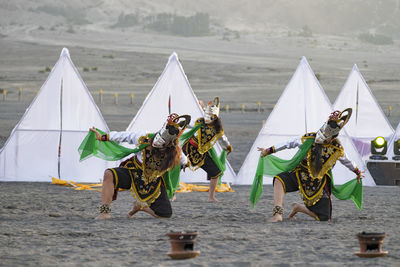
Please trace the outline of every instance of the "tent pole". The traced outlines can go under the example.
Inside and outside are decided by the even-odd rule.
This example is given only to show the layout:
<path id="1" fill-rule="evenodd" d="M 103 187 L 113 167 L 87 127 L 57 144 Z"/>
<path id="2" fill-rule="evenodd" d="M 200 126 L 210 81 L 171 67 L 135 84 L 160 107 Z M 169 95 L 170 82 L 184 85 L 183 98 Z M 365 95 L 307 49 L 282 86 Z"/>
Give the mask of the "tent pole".
<path id="1" fill-rule="evenodd" d="M 169 95 L 168 106 L 168 112 L 170 116 L 171 113 L 171 95 Z"/>
<path id="2" fill-rule="evenodd" d="M 61 179 L 60 172 L 61 152 L 61 148 L 62 136 L 62 122 L 63 118 L 62 113 L 62 106 L 63 88 L 63 79 L 61 79 L 60 96 L 60 133 L 59 138 L 58 155 L 58 178 Z"/>
<path id="3" fill-rule="evenodd" d="M 359 99 L 359 83 L 357 80 L 357 84 L 356 99 L 356 127 L 357 125 L 358 119 L 358 115 Z"/>
<path id="4" fill-rule="evenodd" d="M 303 86 L 304 94 L 303 93 L 304 97 L 304 116 L 305 120 L 304 118 L 305 128 L 305 133 L 308 133 L 307 126 L 307 102 L 306 104 L 307 100 L 307 97 L 306 90 L 305 86 Z"/>

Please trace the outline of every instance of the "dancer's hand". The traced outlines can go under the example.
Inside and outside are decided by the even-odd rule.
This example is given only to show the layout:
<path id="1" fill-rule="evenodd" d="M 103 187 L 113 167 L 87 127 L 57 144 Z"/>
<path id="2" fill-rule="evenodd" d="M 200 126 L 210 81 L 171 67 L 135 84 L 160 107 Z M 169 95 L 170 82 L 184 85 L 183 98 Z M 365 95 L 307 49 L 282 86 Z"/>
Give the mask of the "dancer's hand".
<path id="1" fill-rule="evenodd" d="M 185 170 L 188 166 L 188 164 L 183 164 L 185 165 L 181 165 L 181 169 L 185 172 Z"/>
<path id="2" fill-rule="evenodd" d="M 262 157 L 266 157 L 264 156 L 268 155 L 268 149 L 265 149 L 261 147 L 257 147 L 257 150 L 260 151 L 261 151 Z"/>
<path id="3" fill-rule="evenodd" d="M 358 183 L 362 182 L 361 181 L 361 178 L 362 180 L 364 176 L 362 172 L 361 171 L 357 174 L 357 178 L 356 178 Z"/>
<path id="4" fill-rule="evenodd" d="M 356 178 L 358 183 L 360 183 L 362 178 L 364 177 L 364 176 L 361 170 L 357 168 L 354 170 L 354 172 L 357 176 Z"/>
<path id="5" fill-rule="evenodd" d="M 96 136 L 96 139 L 100 141 L 102 140 L 102 136 L 94 126 L 93 127 L 89 129 L 89 130 L 94 132 Z"/>
<path id="6" fill-rule="evenodd" d="M 227 146 L 225 150 L 226 150 L 228 155 L 233 151 L 233 147 L 230 145 L 228 146 Z"/>

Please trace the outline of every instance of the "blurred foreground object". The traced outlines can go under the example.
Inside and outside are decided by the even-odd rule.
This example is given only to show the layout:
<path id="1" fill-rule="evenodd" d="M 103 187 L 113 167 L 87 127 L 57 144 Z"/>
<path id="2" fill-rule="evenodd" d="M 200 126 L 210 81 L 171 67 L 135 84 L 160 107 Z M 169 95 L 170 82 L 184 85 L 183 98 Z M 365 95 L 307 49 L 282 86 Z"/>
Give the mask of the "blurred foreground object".
<path id="1" fill-rule="evenodd" d="M 357 236 L 360 246 L 360 252 L 356 252 L 355 255 L 362 257 L 372 258 L 377 257 L 383 257 L 387 255 L 389 251 L 382 251 L 382 248 L 383 240 L 386 235 L 385 233 L 370 233 L 362 232 L 357 234 Z"/>
<path id="2" fill-rule="evenodd" d="M 184 231 L 180 232 L 173 232 L 167 233 L 170 239 L 171 247 L 171 251 L 166 254 L 173 259 L 184 259 L 193 258 L 200 254 L 200 251 L 193 251 L 194 247 L 194 244 L 197 237 L 198 233 L 197 231 Z"/>

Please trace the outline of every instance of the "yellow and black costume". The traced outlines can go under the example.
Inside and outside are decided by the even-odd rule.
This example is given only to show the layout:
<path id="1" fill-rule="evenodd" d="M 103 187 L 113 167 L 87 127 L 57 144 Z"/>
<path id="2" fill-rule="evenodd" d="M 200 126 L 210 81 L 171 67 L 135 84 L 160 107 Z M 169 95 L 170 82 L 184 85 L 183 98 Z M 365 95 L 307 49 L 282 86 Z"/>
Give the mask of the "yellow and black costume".
<path id="1" fill-rule="evenodd" d="M 119 188 L 126 189 L 130 189 L 133 197 L 139 206 L 144 207 L 149 206 L 157 216 L 164 217 L 171 217 L 172 213 L 171 205 L 166 192 L 165 182 L 162 176 L 168 169 L 160 171 L 161 162 L 167 157 L 171 156 L 167 153 L 163 152 L 151 145 L 151 138 L 148 134 L 142 133 L 120 132 L 110 132 L 108 137 L 110 141 L 123 142 L 134 144 L 138 147 L 142 145 L 147 145 L 134 156 L 123 162 L 116 168 L 110 168 L 114 179 L 114 200 L 116 197 L 116 193 Z M 185 155 L 181 152 L 181 165 L 186 164 L 187 159 Z"/>
<path id="2" fill-rule="evenodd" d="M 200 125 L 194 136 L 188 139 L 182 147 L 183 153 L 187 156 L 188 160 L 188 165 L 190 169 L 194 171 L 200 168 L 207 172 L 207 180 L 213 179 L 217 179 L 222 173 L 208 152 L 215 144 L 220 138 L 223 149 L 228 150 L 232 150 L 228 140 L 224 134 L 221 121 L 218 117 L 210 123 L 205 123 L 204 118 L 198 118 L 195 123 L 195 127 Z"/>
<path id="3" fill-rule="evenodd" d="M 329 172 L 338 160 L 352 171 L 357 170 L 352 162 L 348 160 L 344 153 L 343 148 L 338 139 L 334 139 L 330 144 L 318 144 L 314 142 L 304 158 L 297 166 L 294 170 L 276 175 L 273 180 L 278 179 L 283 183 L 285 193 L 288 192 L 299 191 L 300 196 L 307 207 L 318 216 L 319 220 L 328 220 L 331 216 L 331 178 Z M 300 146 L 306 139 L 315 138 L 316 133 L 309 133 L 302 136 L 301 141 L 297 139 L 287 142 L 288 143 L 273 148 L 276 152 L 286 148 L 292 148 Z"/>
<path id="4" fill-rule="evenodd" d="M 331 204 L 332 183 L 331 170 L 338 160 L 349 169 L 357 174 L 361 172 L 347 157 L 340 142 L 337 138 L 339 132 L 348 121 L 352 113 L 352 109 L 347 109 L 342 112 L 338 111 L 332 112 L 327 122 L 321 127 L 317 133 L 308 133 L 300 137 L 280 145 L 268 148 L 265 152 L 269 154 L 288 148 L 300 147 L 306 142 L 310 144 L 308 150 L 304 150 L 304 158 L 299 158 L 300 161 L 294 169 L 278 174 L 274 176 L 274 184 L 277 178 L 283 185 L 285 193 L 299 190 L 300 196 L 308 209 L 317 215 L 318 220 L 326 221 L 331 218 L 332 205 Z M 277 213 L 282 214 L 282 207 L 278 207 Z"/>

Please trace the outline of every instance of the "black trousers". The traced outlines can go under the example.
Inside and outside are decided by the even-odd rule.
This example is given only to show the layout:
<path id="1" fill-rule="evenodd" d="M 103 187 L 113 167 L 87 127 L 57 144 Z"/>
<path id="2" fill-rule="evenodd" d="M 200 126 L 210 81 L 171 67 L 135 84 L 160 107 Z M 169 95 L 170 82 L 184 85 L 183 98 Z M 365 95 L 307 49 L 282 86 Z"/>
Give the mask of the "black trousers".
<path id="1" fill-rule="evenodd" d="M 163 180 L 162 180 L 160 188 L 160 194 L 158 198 L 154 202 L 149 205 L 150 209 L 152 209 L 157 216 L 165 218 L 170 218 L 172 215 L 172 209 L 171 204 L 169 200 Z M 124 189 L 131 189 L 132 183 L 132 178 L 130 178 L 134 176 L 129 173 L 133 170 L 127 168 L 121 167 L 117 167 L 119 168 L 115 168 L 109 169 L 113 174 L 114 179 L 113 180 L 115 189 L 121 188 Z M 161 177 L 158 179 L 162 179 Z"/>

